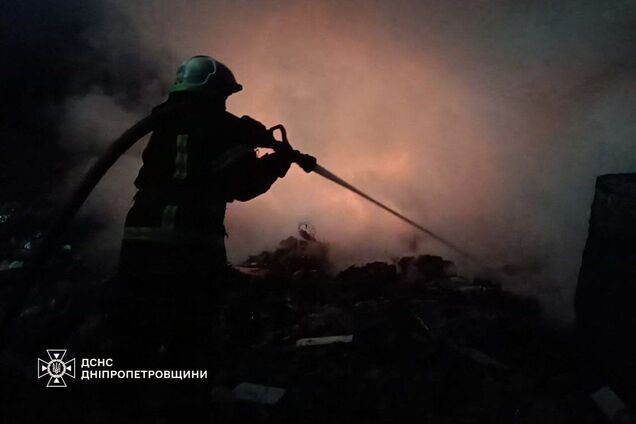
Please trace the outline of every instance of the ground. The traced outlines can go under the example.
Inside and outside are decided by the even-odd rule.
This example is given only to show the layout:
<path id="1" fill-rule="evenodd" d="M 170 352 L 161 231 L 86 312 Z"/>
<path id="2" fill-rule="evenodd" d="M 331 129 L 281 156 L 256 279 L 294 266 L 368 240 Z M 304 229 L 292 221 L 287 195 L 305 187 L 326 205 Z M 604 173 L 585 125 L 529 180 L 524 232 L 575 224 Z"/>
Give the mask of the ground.
<path id="1" fill-rule="evenodd" d="M 213 310 L 214 332 L 200 335 L 214 340 L 205 388 L 182 411 L 204 403 L 211 422 L 300 423 L 351 422 L 495 423 L 610 423 L 591 397 L 604 383 L 580 362 L 574 329 L 545 319 L 537 301 L 505 291 L 494 281 L 464 279 L 456 274 L 452 263 L 436 256 L 426 255 L 351 267 L 335 275 L 322 266 L 325 250 L 313 237 L 284 240 L 277 250 L 252 257 L 235 272 L 234 283 Z M 118 301 L 115 278 L 93 279 L 77 256 L 62 252 L 59 260 L 43 273 L 11 268 L 0 272 L 3 332 L 0 366 L 1 389 L 7 416 L 21 417 L 25 423 L 52 409 L 71 422 L 114 422 L 116 414 L 110 399 L 99 386 L 151 391 L 162 381 L 105 382 L 68 379 L 68 389 L 48 389 L 36 376 L 36 359 L 45 355 L 44 348 L 65 348 L 76 357 L 118 356 L 106 327 Z M 181 390 L 177 380 L 158 389 L 159 403 L 166 403 Z M 319 343 L 325 336 L 345 336 L 342 342 L 304 346 L 297 341 L 307 338 Z M 252 383 L 252 394 L 240 393 L 239 383 Z M 261 393 L 264 387 L 280 388 Z"/>

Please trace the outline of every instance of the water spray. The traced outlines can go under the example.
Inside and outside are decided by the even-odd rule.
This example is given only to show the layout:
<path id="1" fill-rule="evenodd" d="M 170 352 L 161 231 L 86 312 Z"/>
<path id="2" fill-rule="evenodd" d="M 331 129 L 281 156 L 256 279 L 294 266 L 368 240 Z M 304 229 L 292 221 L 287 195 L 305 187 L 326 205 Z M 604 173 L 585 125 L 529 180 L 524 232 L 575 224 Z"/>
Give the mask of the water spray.
<path id="1" fill-rule="evenodd" d="M 334 174 L 317 163 L 313 171 L 313 172 L 347 189 L 372 203 L 393 215 L 409 225 L 451 249 L 454 251 L 476 263 L 480 263 L 479 259 L 465 250 L 441 236 L 426 228 L 386 205 L 373 198 L 350 184 Z"/>

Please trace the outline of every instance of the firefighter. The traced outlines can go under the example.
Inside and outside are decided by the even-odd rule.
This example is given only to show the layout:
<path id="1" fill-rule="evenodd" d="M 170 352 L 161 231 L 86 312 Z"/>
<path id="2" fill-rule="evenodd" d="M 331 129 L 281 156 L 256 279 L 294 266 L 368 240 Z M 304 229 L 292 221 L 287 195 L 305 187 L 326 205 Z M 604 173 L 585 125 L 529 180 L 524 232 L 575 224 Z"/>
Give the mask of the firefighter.
<path id="1" fill-rule="evenodd" d="M 226 266 L 224 218 L 227 202 L 247 201 L 267 191 L 277 179 L 285 176 L 294 158 L 291 150 L 256 157 L 255 148 L 273 137 L 261 123 L 247 116 L 238 117 L 226 111 L 226 98 L 242 89 L 229 69 L 222 63 L 208 56 L 196 56 L 181 64 L 167 101 L 156 109 L 167 107 L 177 101 L 193 106 L 168 120 L 155 129 L 143 154 L 143 165 L 135 182 L 137 189 L 133 205 L 126 218 L 120 264 L 120 274 L 126 278 L 145 279 L 187 278 L 204 279 Z"/>
<path id="2" fill-rule="evenodd" d="M 176 112 L 156 126 L 142 156 L 143 164 L 135 181 L 137 192 L 125 222 L 119 272 L 126 294 L 115 316 L 115 334 L 121 341 L 118 353 L 129 361 L 130 366 L 166 366 L 170 369 L 205 369 L 214 374 L 214 351 L 219 349 L 220 338 L 214 327 L 220 288 L 229 277 L 224 240 L 226 235 L 223 223 L 227 202 L 247 201 L 266 192 L 276 180 L 285 176 L 292 162 L 307 161 L 315 164 L 315 159 L 283 146 L 273 153 L 258 157 L 254 148 L 275 142 L 273 135 L 259 122 L 247 116 L 238 117 L 226 111 L 226 98 L 242 89 L 228 67 L 209 56 L 194 56 L 180 66 L 166 102 L 156 107 L 155 112 L 177 105 Z"/>

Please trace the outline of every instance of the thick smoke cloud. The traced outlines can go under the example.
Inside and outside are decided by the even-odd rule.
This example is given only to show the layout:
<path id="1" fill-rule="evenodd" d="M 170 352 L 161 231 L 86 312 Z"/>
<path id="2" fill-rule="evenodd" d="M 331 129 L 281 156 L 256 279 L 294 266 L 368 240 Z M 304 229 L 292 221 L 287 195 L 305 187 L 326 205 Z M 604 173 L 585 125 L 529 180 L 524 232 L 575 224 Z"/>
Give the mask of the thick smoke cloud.
<path id="1" fill-rule="evenodd" d="M 229 100 L 231 112 L 250 115 L 269 125 L 284 123 L 296 148 L 316 155 L 325 167 L 494 264 L 516 264 L 520 276 L 507 282 L 510 287 L 540 295 L 551 312 L 568 318 L 596 175 L 604 173 L 634 171 L 636 161 L 630 153 L 636 130 L 631 114 L 636 102 L 636 79 L 634 75 L 636 8 L 630 2 L 568 1 L 555 3 L 546 1 L 348 1 L 179 2 L 110 0 L 92 8 L 60 7 L 58 26 L 67 30 L 79 20 L 82 31 L 73 30 L 75 47 L 52 61 L 55 67 L 79 70 L 58 86 L 50 102 L 62 110 L 57 130 L 67 151 L 95 154 L 124 127 L 158 102 L 179 61 L 194 54 L 212 54 L 230 66 L 246 89 Z M 414 250 L 453 257 L 453 253 L 415 233 L 390 216 L 316 176 L 295 169 L 266 195 L 247 204 L 232 204 L 228 213 L 228 248 L 234 261 L 265 248 L 293 232 L 298 222 L 311 221 L 318 229 L 318 236 L 332 244 L 335 264 L 393 257 Z M 134 151 L 109 174 L 85 211 L 108 217 L 111 244 L 99 241 L 115 250 L 122 220 L 132 194 L 132 180 L 139 162 Z M 47 30 L 36 28 L 28 34 L 41 43 Z"/>

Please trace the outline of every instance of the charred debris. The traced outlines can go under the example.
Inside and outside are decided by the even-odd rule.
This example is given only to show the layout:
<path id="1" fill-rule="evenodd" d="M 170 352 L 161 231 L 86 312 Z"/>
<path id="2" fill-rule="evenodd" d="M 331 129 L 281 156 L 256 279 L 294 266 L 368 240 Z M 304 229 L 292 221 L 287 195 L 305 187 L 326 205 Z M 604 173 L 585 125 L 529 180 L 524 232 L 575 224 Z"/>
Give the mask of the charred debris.
<path id="1" fill-rule="evenodd" d="M 334 275 L 327 266 L 328 246 L 317 239 L 312 225 L 301 224 L 298 235 L 281 241 L 276 249 L 253 255 L 237 267 L 235 283 L 220 307 L 218 340 L 220 366 L 210 370 L 209 401 L 220 422 L 272 423 L 277 422 L 405 422 L 414 418 L 429 423 L 593 423 L 630 422 L 629 391 L 617 391 L 614 384 L 587 360 L 581 360 L 581 352 L 593 347 L 582 345 L 575 329 L 547 319 L 534 299 L 506 291 L 496 281 L 458 276 L 454 263 L 439 256 L 423 255 L 397 258 L 391 261 L 351 266 Z M 0 318 L 3 332 L 0 348 L 0 379 L 3 392 L 34 391 L 34 361 L 43 346 L 64 344 L 79 355 L 97 347 L 108 350 L 107 326 L 110 310 L 116 303 L 113 280 L 89 278 L 82 257 L 69 245 L 61 247 L 47 273 L 26 273 L 22 266 L 39 234 L 22 218 L 28 215 L 21 204 L 11 203 L 0 206 Z M 86 399 L 85 412 L 95 400 Z M 106 408 L 98 401 L 94 408 Z"/>

